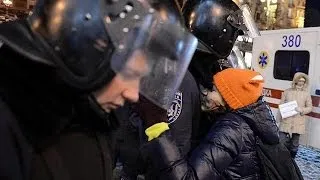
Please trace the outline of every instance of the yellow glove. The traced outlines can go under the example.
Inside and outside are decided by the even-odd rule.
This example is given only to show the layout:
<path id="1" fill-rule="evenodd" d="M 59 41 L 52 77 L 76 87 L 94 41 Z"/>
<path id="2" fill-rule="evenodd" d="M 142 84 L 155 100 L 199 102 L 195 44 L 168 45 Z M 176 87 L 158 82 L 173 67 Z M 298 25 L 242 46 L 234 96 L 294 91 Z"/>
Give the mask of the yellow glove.
<path id="1" fill-rule="evenodd" d="M 151 126 L 145 130 L 145 133 L 148 137 L 148 141 L 154 140 L 153 139 L 158 137 L 164 132 L 169 129 L 168 123 L 162 122 L 160 123 L 158 123 Z"/>

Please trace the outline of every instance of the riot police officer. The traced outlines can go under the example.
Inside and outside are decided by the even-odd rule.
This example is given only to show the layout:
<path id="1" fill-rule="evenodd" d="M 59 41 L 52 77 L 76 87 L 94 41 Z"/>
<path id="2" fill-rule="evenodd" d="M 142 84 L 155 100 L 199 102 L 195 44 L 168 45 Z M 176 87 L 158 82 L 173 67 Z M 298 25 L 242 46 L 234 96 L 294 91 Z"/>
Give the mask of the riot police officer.
<path id="1" fill-rule="evenodd" d="M 116 126 L 116 121 L 112 117 L 112 112 L 127 101 L 137 102 L 139 93 L 162 108 L 168 108 L 185 72 L 198 41 L 181 26 L 161 19 L 159 12 L 152 8 L 147 1 L 135 0 L 109 1 L 99 0 L 88 1 L 78 0 L 38 0 L 32 15 L 26 19 L 0 24 L 0 40 L 4 43 L 0 49 L 0 93 L 1 99 L 0 104 L 0 179 L 94 179 L 112 179 L 112 151 L 110 133 Z M 177 71 L 172 71 L 173 64 Z"/>
<path id="2" fill-rule="evenodd" d="M 189 69 L 202 90 L 209 91 L 213 91 L 213 82 L 212 78 L 214 74 L 226 68 L 224 62 L 230 60 L 228 57 L 232 50 L 235 42 L 239 34 L 247 33 L 253 37 L 259 35 L 259 33 L 249 12 L 246 6 L 240 8 L 232 1 L 209 0 L 201 1 L 195 1 L 192 0 L 184 2 L 183 13 L 186 21 L 186 25 L 191 32 L 198 38 L 199 42 L 198 48 L 189 67 Z M 178 157 L 184 157 L 175 147 L 170 138 L 162 137 L 160 132 L 169 131 L 172 136 L 171 128 L 164 123 L 157 123 L 152 126 L 146 132 L 150 140 L 156 139 L 156 140 L 144 146 L 145 151 L 141 154 L 154 165 L 154 169 L 160 173 L 158 177 L 165 179 L 198 179 L 190 170 L 191 173 L 185 172 L 186 163 L 177 161 L 171 161 L 173 156 Z M 145 118 L 145 121 L 156 121 L 149 115 L 153 113 L 149 111 L 151 105 L 143 101 L 140 106 L 140 111 Z M 212 127 L 212 123 L 210 122 L 205 125 L 201 125 L 206 129 L 197 130 L 204 133 L 198 136 L 203 137 L 208 132 L 208 128 Z M 197 121 L 204 122 L 207 120 L 202 118 Z M 206 173 L 199 172 L 201 176 Z M 210 169 L 214 170 L 212 167 L 206 166 Z M 161 138 L 157 139 L 159 135 Z"/>
<path id="3" fill-rule="evenodd" d="M 179 88 L 175 94 L 175 97 L 167 111 L 167 120 L 173 133 L 178 146 L 182 154 L 185 155 L 189 152 L 195 142 L 196 132 L 198 128 L 200 111 L 200 95 L 198 86 L 190 72 L 188 71 L 185 75 Z M 146 138 L 144 134 L 144 130 L 147 125 L 141 122 L 141 118 L 132 108 L 133 105 L 128 105 L 116 111 L 116 117 L 120 120 L 121 126 L 117 131 L 115 137 L 117 144 L 117 154 L 122 167 L 116 169 L 122 169 L 120 176 L 124 179 L 136 179 L 138 174 L 145 174 L 145 179 L 155 179 L 148 164 L 141 159 L 140 149 L 140 145 L 146 141 Z M 181 16 L 180 8 L 176 2 L 171 0 L 149 0 L 155 9 L 161 12 L 162 18 L 168 20 L 173 23 L 184 25 Z"/>

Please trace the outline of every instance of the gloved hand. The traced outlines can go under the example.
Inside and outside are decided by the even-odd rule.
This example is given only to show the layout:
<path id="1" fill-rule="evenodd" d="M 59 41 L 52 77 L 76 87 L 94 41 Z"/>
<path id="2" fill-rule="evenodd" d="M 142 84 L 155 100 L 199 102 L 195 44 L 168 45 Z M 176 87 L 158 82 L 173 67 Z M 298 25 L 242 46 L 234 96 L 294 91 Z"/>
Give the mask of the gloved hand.
<path id="1" fill-rule="evenodd" d="M 295 110 L 296 111 L 299 113 L 302 113 L 303 112 L 302 108 L 298 107 L 296 107 Z"/>
<path id="2" fill-rule="evenodd" d="M 136 110 L 141 118 L 144 122 L 145 126 L 145 128 L 147 128 L 157 123 L 166 122 L 167 122 L 167 112 L 166 110 L 159 107 L 153 103 L 148 100 L 148 99 L 141 95 L 140 94 L 139 101 L 137 104 L 136 103 L 134 109 Z"/>

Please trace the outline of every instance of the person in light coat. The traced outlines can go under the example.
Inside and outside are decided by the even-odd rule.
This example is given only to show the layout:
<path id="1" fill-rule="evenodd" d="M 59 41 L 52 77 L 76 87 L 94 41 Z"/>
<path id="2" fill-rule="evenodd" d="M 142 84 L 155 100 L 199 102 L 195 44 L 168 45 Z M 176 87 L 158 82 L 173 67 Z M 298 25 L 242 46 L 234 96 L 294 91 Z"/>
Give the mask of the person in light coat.
<path id="1" fill-rule="evenodd" d="M 292 101 L 297 101 L 298 107 L 295 109 L 299 114 L 280 120 L 280 136 L 281 142 L 285 144 L 291 152 L 291 155 L 294 159 L 298 151 L 299 141 L 300 135 L 305 133 L 306 115 L 312 111 L 312 103 L 311 96 L 308 90 L 309 80 L 308 76 L 305 73 L 297 72 L 294 76 L 292 83 L 292 87 L 284 91 L 282 95 L 281 102 L 280 104 L 286 103 Z"/>

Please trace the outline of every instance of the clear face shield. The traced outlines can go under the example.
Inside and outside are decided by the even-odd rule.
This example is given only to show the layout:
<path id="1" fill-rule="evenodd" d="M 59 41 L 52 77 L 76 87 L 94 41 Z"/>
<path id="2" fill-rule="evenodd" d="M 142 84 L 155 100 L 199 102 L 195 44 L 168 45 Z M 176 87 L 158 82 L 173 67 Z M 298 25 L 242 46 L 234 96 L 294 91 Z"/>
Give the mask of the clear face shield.
<path id="1" fill-rule="evenodd" d="M 233 26 L 241 30 L 248 36 L 251 38 L 255 38 L 261 36 L 256 24 L 254 21 L 253 17 L 251 16 L 251 12 L 249 6 L 247 5 L 242 5 L 239 10 L 228 16 L 227 21 Z M 248 69 L 247 64 L 246 66 L 245 60 L 241 52 L 237 46 L 234 46 L 230 54 L 225 61 L 228 65 L 228 67 L 244 69 Z"/>
<path id="2" fill-rule="evenodd" d="M 246 66 L 245 60 L 242 54 L 241 53 L 241 52 L 237 46 L 234 46 L 230 54 L 227 58 L 226 62 L 227 62 L 229 67 L 241 69 L 248 69 L 247 64 Z"/>
<path id="3" fill-rule="evenodd" d="M 112 70 L 121 75 L 128 80 L 136 81 L 140 81 L 140 94 L 141 94 L 155 104 L 164 109 L 168 109 L 174 97 L 175 93 L 179 87 L 197 46 L 197 39 L 183 27 L 178 24 L 174 24 L 162 21 L 158 14 L 155 12 L 145 16 L 137 25 L 130 29 L 122 29 L 126 31 L 125 36 L 120 37 L 120 43 L 116 45 L 117 49 L 113 54 L 111 61 L 111 66 Z"/>
<path id="4" fill-rule="evenodd" d="M 241 30 L 247 35 L 252 38 L 254 38 L 260 36 L 260 32 L 259 29 L 258 29 L 253 17 L 252 18 L 251 12 L 249 6 L 245 4 L 240 7 L 240 10 L 237 11 L 228 16 L 227 21 L 233 26 Z"/>
<path id="5" fill-rule="evenodd" d="M 219 71 L 221 71 L 227 68 L 233 68 L 244 69 L 248 69 L 247 64 L 246 66 L 245 60 L 241 52 L 237 46 L 234 46 L 231 51 L 229 56 L 227 58 L 223 59 L 219 59 L 218 62 L 220 66 L 218 70 Z"/>

